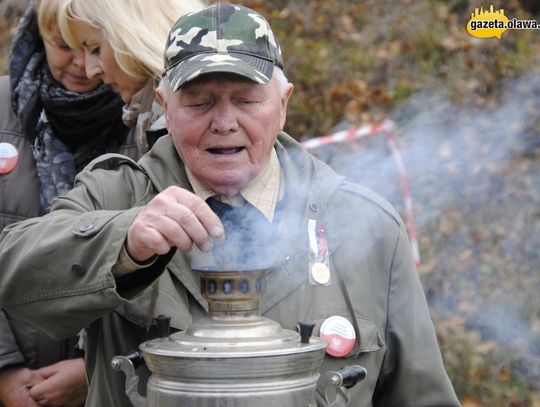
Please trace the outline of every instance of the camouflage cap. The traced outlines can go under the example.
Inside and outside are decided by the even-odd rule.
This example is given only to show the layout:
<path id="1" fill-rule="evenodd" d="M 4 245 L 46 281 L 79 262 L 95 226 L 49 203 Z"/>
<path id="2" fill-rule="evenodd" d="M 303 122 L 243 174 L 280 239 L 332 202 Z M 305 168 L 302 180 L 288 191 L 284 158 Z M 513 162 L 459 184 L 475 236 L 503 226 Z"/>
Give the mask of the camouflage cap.
<path id="1" fill-rule="evenodd" d="M 280 47 L 266 19 L 254 10 L 242 6 L 222 3 L 217 3 L 197 12 L 187 14 L 178 20 L 170 32 L 165 51 L 165 73 L 170 80 L 173 91 L 177 90 L 185 83 L 203 74 L 215 72 L 228 72 L 240 75 L 262 84 L 268 83 L 271 79 L 274 66 L 283 68 L 283 64 Z"/>

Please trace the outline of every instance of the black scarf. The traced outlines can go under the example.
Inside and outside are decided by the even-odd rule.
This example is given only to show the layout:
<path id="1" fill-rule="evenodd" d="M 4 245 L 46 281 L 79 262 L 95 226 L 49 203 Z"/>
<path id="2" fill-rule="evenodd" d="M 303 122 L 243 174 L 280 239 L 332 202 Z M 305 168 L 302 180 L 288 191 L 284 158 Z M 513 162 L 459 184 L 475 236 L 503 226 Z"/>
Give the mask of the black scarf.
<path id="1" fill-rule="evenodd" d="M 39 34 L 36 15 L 31 5 L 21 19 L 13 41 L 10 56 L 10 78 L 12 106 L 22 125 L 25 136 L 32 142 L 41 186 L 41 205 L 45 213 L 49 211 L 52 200 L 57 196 L 65 193 L 72 188 L 76 173 L 93 159 L 104 153 L 117 151 L 124 140 L 129 130 L 122 122 L 122 101 L 110 88 L 103 85 L 92 91 L 85 93 L 77 93 L 68 91 L 52 77 L 47 64 L 43 42 Z"/>

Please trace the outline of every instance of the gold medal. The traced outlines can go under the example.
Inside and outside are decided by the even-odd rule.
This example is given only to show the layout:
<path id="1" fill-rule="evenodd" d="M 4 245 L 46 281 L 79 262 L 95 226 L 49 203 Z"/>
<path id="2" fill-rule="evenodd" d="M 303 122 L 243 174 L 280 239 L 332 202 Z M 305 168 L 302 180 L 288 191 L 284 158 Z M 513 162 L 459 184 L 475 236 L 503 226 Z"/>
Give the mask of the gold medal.
<path id="1" fill-rule="evenodd" d="M 327 266 L 323 263 L 319 262 L 316 262 L 312 264 L 311 269 L 311 275 L 314 281 L 318 283 L 319 284 L 327 284 L 330 280 L 330 272 Z"/>

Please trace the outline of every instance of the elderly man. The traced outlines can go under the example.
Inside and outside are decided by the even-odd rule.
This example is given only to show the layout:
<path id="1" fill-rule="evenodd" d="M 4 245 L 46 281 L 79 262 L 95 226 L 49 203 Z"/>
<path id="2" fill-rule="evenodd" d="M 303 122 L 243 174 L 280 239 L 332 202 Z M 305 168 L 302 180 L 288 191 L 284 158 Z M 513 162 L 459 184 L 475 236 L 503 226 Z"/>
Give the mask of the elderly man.
<path id="1" fill-rule="evenodd" d="M 206 199 L 240 208 L 263 223 L 280 231 L 280 262 L 269 273 L 260 311 L 290 330 L 302 319 L 315 320 L 317 330 L 338 318 L 355 340 L 328 347 L 322 370 L 337 369 L 346 364 L 360 364 L 367 369 L 367 378 L 352 389 L 350 405 L 449 406 L 459 405 L 444 369 L 425 298 L 415 269 L 403 223 L 392 208 L 376 194 L 347 181 L 311 155 L 282 131 L 293 86 L 285 79 L 280 48 L 266 20 L 253 10 L 226 4 L 218 4 L 180 19 L 170 33 L 166 54 L 165 78 L 156 94 L 164 108 L 170 137 L 164 137 L 137 163 L 116 154 L 97 159 L 79 175 L 75 189 L 55 201 L 51 214 L 6 228 L 0 243 L 0 304 L 18 317 L 57 337 L 72 335 L 87 326 L 86 352 L 89 381 L 88 406 L 128 406 L 122 375 L 109 369 L 111 357 L 130 351 L 154 335 L 149 322 L 158 314 L 172 315 L 172 327 L 180 331 L 205 314 L 207 306 L 201 295 L 197 276 L 191 269 L 188 254 L 195 244 L 203 253 L 219 247 L 236 226 L 221 221 Z M 138 373 L 144 378 L 148 369 L 141 367 Z"/>

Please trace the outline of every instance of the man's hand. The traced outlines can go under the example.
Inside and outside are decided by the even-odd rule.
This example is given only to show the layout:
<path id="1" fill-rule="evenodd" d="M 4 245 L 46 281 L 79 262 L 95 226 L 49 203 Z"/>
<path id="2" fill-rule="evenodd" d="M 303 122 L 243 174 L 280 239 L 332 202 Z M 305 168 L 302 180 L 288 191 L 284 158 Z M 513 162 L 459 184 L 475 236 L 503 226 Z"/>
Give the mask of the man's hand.
<path id="1" fill-rule="evenodd" d="M 83 405 L 86 398 L 88 388 L 87 385 L 84 359 L 78 358 L 74 359 L 64 360 L 56 363 L 36 370 L 35 372 L 42 376 L 45 379 L 39 383 L 34 385 L 30 390 L 30 395 L 39 406 L 56 407 L 77 407 Z"/>
<path id="2" fill-rule="evenodd" d="M 37 372 L 22 366 L 15 366 L 4 369 L 0 373 L 0 401 L 7 407 L 39 407 L 39 406 L 30 395 L 30 388 L 36 384 L 44 380 L 44 378 Z"/>
<path id="3" fill-rule="evenodd" d="M 212 249 L 214 240 L 221 240 L 225 237 L 222 223 L 206 202 L 191 192 L 181 188 L 172 186 L 157 195 L 141 210 L 128 230 L 126 248 L 129 254 L 134 260 L 142 262 L 157 254 L 166 254 L 174 246 L 183 252 L 188 252 L 194 243 L 203 251 L 208 251 Z"/>

